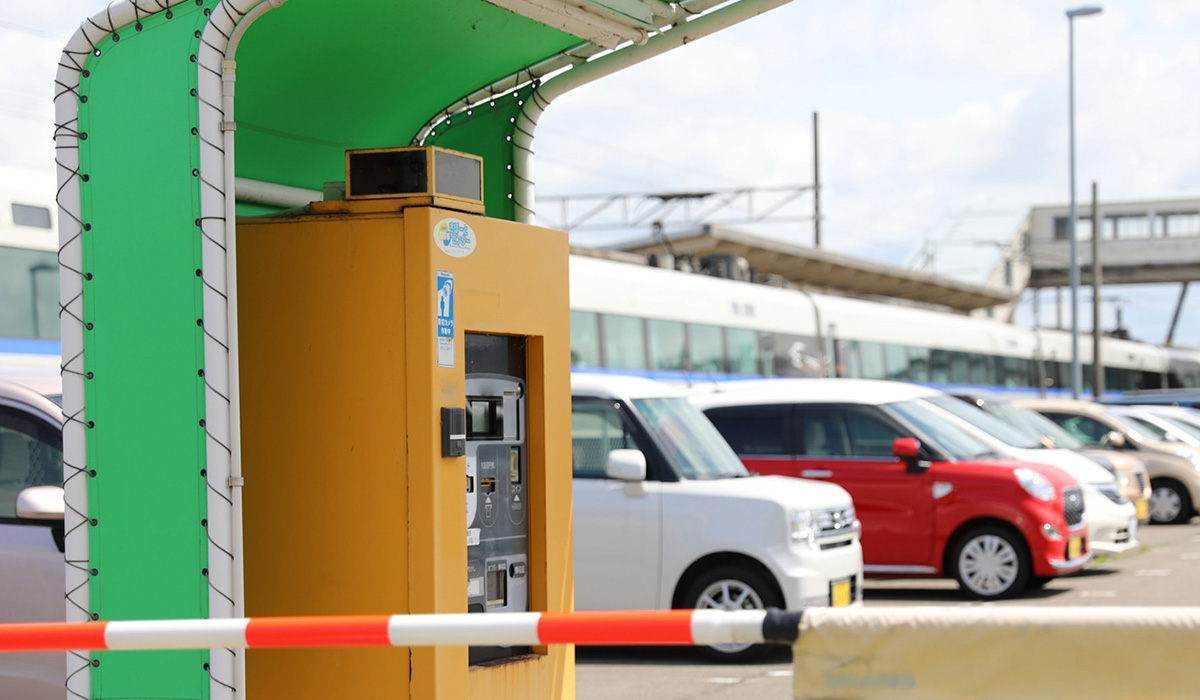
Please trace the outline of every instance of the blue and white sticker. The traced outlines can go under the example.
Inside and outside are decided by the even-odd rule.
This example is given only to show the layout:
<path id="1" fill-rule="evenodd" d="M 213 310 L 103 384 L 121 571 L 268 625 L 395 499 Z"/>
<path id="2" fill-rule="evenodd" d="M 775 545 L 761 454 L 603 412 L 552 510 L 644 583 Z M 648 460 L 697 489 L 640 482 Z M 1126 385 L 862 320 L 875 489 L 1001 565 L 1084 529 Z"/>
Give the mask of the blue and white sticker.
<path id="1" fill-rule="evenodd" d="M 437 354 L 438 366 L 445 367 L 454 367 L 455 359 L 454 272 L 438 270 L 436 274 L 436 284 L 435 288 L 436 298 Z"/>
<path id="2" fill-rule="evenodd" d="M 446 218 L 438 222 L 434 228 L 434 238 L 437 246 L 445 253 L 453 257 L 460 258 L 468 256 L 475 250 L 477 239 L 475 233 L 467 223 L 461 220 L 453 218 Z"/>

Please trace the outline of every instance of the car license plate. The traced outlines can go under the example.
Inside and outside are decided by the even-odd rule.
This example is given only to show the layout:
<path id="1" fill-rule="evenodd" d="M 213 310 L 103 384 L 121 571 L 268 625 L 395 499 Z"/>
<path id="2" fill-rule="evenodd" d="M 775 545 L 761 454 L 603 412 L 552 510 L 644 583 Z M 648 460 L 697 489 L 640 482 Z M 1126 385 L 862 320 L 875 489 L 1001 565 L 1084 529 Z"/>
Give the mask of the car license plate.
<path id="1" fill-rule="evenodd" d="M 851 579 L 842 579 L 831 583 L 831 603 L 833 607 L 845 607 L 851 604 Z"/>
<path id="2" fill-rule="evenodd" d="M 1146 500 L 1141 500 L 1136 503 L 1137 513 L 1137 517 L 1139 521 L 1146 520 L 1149 516 L 1149 502 Z"/>
<path id="3" fill-rule="evenodd" d="M 1068 546 L 1068 559 L 1075 559 L 1082 555 L 1082 537 L 1073 537 L 1069 539 Z"/>

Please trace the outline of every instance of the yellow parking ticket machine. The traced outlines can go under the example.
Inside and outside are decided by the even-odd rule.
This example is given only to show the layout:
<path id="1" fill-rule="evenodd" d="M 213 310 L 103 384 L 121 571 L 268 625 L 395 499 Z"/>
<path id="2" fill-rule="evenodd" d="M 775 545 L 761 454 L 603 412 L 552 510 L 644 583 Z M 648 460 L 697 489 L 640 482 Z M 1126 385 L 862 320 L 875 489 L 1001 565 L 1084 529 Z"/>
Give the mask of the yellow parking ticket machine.
<path id="1" fill-rule="evenodd" d="M 560 611 L 572 608 L 568 260 L 567 236 L 562 232 L 485 217 L 436 191 L 405 195 L 388 180 L 369 196 L 356 197 L 356 186 L 382 179 L 351 171 L 345 199 L 313 203 L 302 212 L 237 222 L 246 613 L 250 616 Z M 376 698 L 570 698 L 574 687 L 573 650 L 566 646 L 510 648 L 464 646 L 363 649 L 255 650 L 247 654 L 246 689 L 257 698 L 333 697 Z"/>

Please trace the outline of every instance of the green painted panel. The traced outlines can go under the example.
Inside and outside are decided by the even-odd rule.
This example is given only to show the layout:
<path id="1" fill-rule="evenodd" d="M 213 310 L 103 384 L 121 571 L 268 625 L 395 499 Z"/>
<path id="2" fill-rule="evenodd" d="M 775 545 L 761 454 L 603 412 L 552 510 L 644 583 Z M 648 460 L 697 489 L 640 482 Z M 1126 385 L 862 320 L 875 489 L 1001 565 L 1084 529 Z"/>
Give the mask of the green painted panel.
<path id="1" fill-rule="evenodd" d="M 207 541 L 201 522 L 206 516 L 204 405 L 203 365 L 202 290 L 196 271 L 200 263 L 199 209 L 198 140 L 190 131 L 197 122 L 195 32 L 208 21 L 199 6 L 189 3 L 142 21 L 142 30 L 126 27 L 100 43 L 81 82 L 80 130 L 88 135 L 80 144 L 84 232 L 85 314 L 86 403 L 93 426 L 88 432 L 89 512 L 95 523 L 90 531 L 91 607 L 94 616 L 104 620 L 207 617 Z M 99 665 L 91 670 L 94 698 L 208 698 L 207 651 L 96 653 Z"/>

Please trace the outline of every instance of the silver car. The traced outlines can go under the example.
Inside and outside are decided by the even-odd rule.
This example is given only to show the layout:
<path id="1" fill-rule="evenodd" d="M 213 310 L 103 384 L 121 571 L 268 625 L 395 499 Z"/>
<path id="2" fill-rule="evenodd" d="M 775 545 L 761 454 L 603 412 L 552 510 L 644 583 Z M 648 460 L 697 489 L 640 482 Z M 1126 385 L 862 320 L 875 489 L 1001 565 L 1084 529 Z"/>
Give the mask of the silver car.
<path id="1" fill-rule="evenodd" d="M 0 593 L 0 623 L 63 621 L 65 614 L 65 565 L 63 551 L 63 504 L 62 411 L 54 401 L 22 385 L 0 380 Z M 29 700 L 65 698 L 66 657 L 61 653 L 0 653 L 0 697 Z"/>

